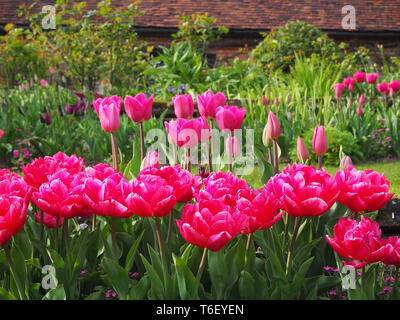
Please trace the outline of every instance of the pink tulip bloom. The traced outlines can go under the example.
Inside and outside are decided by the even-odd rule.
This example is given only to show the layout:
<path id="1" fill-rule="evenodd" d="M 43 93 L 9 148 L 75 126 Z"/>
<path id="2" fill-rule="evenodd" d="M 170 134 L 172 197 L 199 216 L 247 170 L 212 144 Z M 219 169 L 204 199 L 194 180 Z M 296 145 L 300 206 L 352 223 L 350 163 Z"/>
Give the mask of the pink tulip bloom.
<path id="1" fill-rule="evenodd" d="M 43 79 L 40 81 L 41 86 L 44 88 L 45 88 L 49 85 L 48 84 L 47 80 Z"/>
<path id="2" fill-rule="evenodd" d="M 366 101 L 366 96 L 364 93 L 360 95 L 359 99 L 359 103 L 362 107 L 365 103 Z"/>
<path id="3" fill-rule="evenodd" d="M 326 239 L 333 249 L 342 257 L 351 261 L 341 261 L 348 267 L 356 269 L 362 268 L 367 264 L 384 260 L 392 253 L 392 248 L 389 244 L 383 245 L 380 238 L 381 236 L 381 231 L 377 222 L 373 222 L 370 218 L 366 218 L 362 216 L 360 222 L 346 218 L 340 218 L 334 229 L 334 234 L 333 238 L 326 236 Z"/>
<path id="4" fill-rule="evenodd" d="M 323 155 L 327 150 L 327 138 L 325 134 L 325 128 L 322 126 L 317 126 L 314 131 L 314 135 L 312 141 L 312 147 L 314 151 L 317 155 Z"/>
<path id="5" fill-rule="evenodd" d="M 218 126 L 220 130 L 227 130 L 231 132 L 232 132 L 237 129 L 240 129 L 246 112 L 246 108 L 239 108 L 235 106 L 225 106 L 223 107 L 218 107 L 216 111 L 216 117 Z"/>
<path id="6" fill-rule="evenodd" d="M 278 139 L 281 133 L 281 128 L 280 123 L 278 119 L 275 114 L 271 111 L 270 111 L 268 115 L 268 119 L 264 133 L 265 136 L 264 139 L 269 139 L 274 140 Z"/>
<path id="7" fill-rule="evenodd" d="M 152 112 L 152 108 L 154 97 L 152 94 L 148 100 L 145 95 L 146 94 L 142 93 L 135 96 L 136 97 L 126 96 L 124 100 L 124 107 L 127 114 L 130 119 L 135 122 L 140 122 L 147 121 L 151 118 Z"/>
<path id="8" fill-rule="evenodd" d="M 236 158 L 239 154 L 240 156 L 241 151 L 238 139 L 237 140 L 236 136 L 231 136 L 233 137 L 228 137 L 225 141 L 225 151 L 229 157 L 234 158 Z"/>
<path id="9" fill-rule="evenodd" d="M 335 92 L 335 98 L 339 100 L 342 95 L 344 91 L 345 87 L 343 83 L 337 83 L 333 85 L 333 88 Z"/>
<path id="10" fill-rule="evenodd" d="M 366 77 L 366 73 L 361 71 L 360 71 L 353 73 L 353 77 L 356 82 L 361 83 L 365 81 Z"/>
<path id="11" fill-rule="evenodd" d="M 200 141 L 202 136 L 202 131 L 204 128 L 204 120 L 201 118 L 197 118 L 188 120 L 183 118 L 179 118 L 176 120 L 172 120 L 169 122 L 164 122 L 165 127 L 168 134 L 173 143 L 180 147 L 189 148 L 195 147 Z"/>
<path id="12" fill-rule="evenodd" d="M 340 162 L 340 168 L 342 169 L 346 169 L 350 166 L 354 166 L 353 165 L 352 161 L 350 157 L 346 155 L 346 156 L 343 157 Z"/>
<path id="13" fill-rule="evenodd" d="M 176 116 L 178 117 L 176 118 L 191 119 L 193 116 L 194 108 L 194 104 L 193 99 L 191 95 L 177 95 L 172 98 L 172 100 Z"/>
<path id="14" fill-rule="evenodd" d="M 396 93 L 396 92 L 400 91 L 400 81 L 394 80 L 392 80 L 389 85 L 392 90 Z"/>
<path id="15" fill-rule="evenodd" d="M 120 126 L 120 108 L 114 103 L 110 103 L 112 104 L 101 104 L 99 107 L 98 112 L 98 116 L 99 116 L 102 128 L 105 132 L 109 132 L 112 133 L 118 130 Z"/>
<path id="16" fill-rule="evenodd" d="M 264 105 L 268 105 L 268 100 L 264 94 L 262 97 L 262 104 Z"/>
<path id="17" fill-rule="evenodd" d="M 245 234 L 252 233 L 258 230 L 263 230 L 269 228 L 282 218 L 283 212 L 279 212 L 279 201 L 275 198 L 273 194 L 264 189 L 259 190 L 252 190 L 245 195 L 247 196 L 240 197 L 237 203 L 237 210 L 248 217 L 247 222 L 241 233 Z"/>
<path id="18" fill-rule="evenodd" d="M 310 158 L 309 152 L 305 144 L 301 138 L 302 137 L 298 137 L 297 140 L 297 156 L 299 160 L 304 161 Z"/>
<path id="19" fill-rule="evenodd" d="M 167 184 L 165 180 L 159 177 L 151 175 L 142 175 L 130 183 L 132 192 L 127 198 L 127 205 L 131 212 L 142 217 L 163 217 L 169 214 L 176 204 L 176 196 L 175 198 L 173 187 Z"/>
<path id="20" fill-rule="evenodd" d="M 160 160 L 159 153 L 155 151 L 149 151 L 147 155 L 143 160 L 141 166 L 141 170 L 142 170 L 149 167 L 159 168 L 160 166 Z"/>
<path id="21" fill-rule="evenodd" d="M 33 193 L 32 200 L 37 207 L 42 211 L 55 216 L 66 218 L 73 218 L 79 216 L 86 216 L 91 214 L 91 210 L 87 206 L 83 194 L 83 184 L 86 176 L 83 172 L 76 174 L 71 174 L 64 168 L 48 178 L 49 181 L 42 184 L 37 191 Z"/>
<path id="22" fill-rule="evenodd" d="M 361 106 L 359 105 L 356 110 L 356 114 L 359 116 L 361 116 L 363 114 L 363 110 Z"/>
<path id="23" fill-rule="evenodd" d="M 354 90 L 354 84 L 355 80 L 352 78 L 345 78 L 342 83 L 343 83 L 344 86 L 351 92 L 355 91 Z"/>
<path id="24" fill-rule="evenodd" d="M 2 130 L 0 130 L 0 138 L 4 135 L 4 131 Z"/>
<path id="25" fill-rule="evenodd" d="M 389 192 L 390 187 L 390 183 L 384 176 L 372 170 L 361 171 L 349 165 L 348 169 L 337 171 L 335 179 L 340 189 L 340 193 L 338 201 L 343 205 L 355 212 L 371 212 L 376 211 L 384 207 L 394 194 Z"/>
<path id="26" fill-rule="evenodd" d="M 114 168 L 107 164 L 101 163 L 100 163 L 92 167 L 86 167 L 85 172 L 88 178 L 89 177 L 94 178 L 102 181 L 109 177 L 117 172 Z"/>
<path id="27" fill-rule="evenodd" d="M 54 158 L 59 164 L 60 168 L 65 169 L 66 169 L 71 173 L 78 173 L 84 170 L 84 159 L 73 154 L 69 156 L 62 152 L 59 152 L 52 156 L 53 160 Z"/>
<path id="28" fill-rule="evenodd" d="M 280 208 L 285 211 L 290 215 L 295 216 L 318 216 L 323 214 L 330 209 L 337 199 L 340 191 L 335 180 L 323 169 L 316 170 L 315 167 L 295 163 L 293 166 L 289 166 L 284 169 L 282 173 L 278 174 L 271 178 L 265 187 L 267 191 L 272 192 L 276 198 L 280 200 Z"/>
<path id="29" fill-rule="evenodd" d="M 200 115 L 208 119 L 212 119 L 216 118 L 216 109 L 221 106 L 225 105 L 227 100 L 224 94 L 220 92 L 214 94 L 211 90 L 207 90 L 207 91 L 200 95 L 197 95 L 197 102 Z"/>
<path id="30" fill-rule="evenodd" d="M 247 220 L 246 216 L 237 212 L 233 213 L 229 210 L 231 209 L 221 201 L 217 201 L 210 202 L 202 202 L 194 204 L 189 204 L 184 207 L 181 219 L 176 221 L 178 229 L 182 236 L 186 241 L 195 245 L 201 248 L 207 248 L 212 251 L 219 251 L 233 238 L 240 233 Z"/>
<path id="31" fill-rule="evenodd" d="M 279 106 L 280 102 L 278 97 L 275 97 L 274 101 L 274 105 L 277 106 Z"/>
<path id="32" fill-rule="evenodd" d="M 15 173 L 11 173 L 6 169 L 2 169 L 0 172 L 0 196 L 8 196 L 21 198 L 24 202 L 28 204 L 30 202 L 31 196 L 32 191 L 28 184 L 24 181 L 22 177 Z"/>
<path id="33" fill-rule="evenodd" d="M 101 97 L 97 98 L 92 104 L 98 116 L 99 114 L 99 109 L 101 105 L 109 105 L 113 104 L 117 106 L 120 110 L 122 106 L 122 98 L 118 96 L 111 96 L 113 97 L 99 98 Z"/>
<path id="34" fill-rule="evenodd" d="M 201 185 L 201 181 L 199 177 L 192 175 L 188 170 L 183 169 L 179 165 L 175 166 L 165 166 L 159 169 L 158 168 L 150 167 L 144 169 L 139 173 L 138 178 L 139 180 L 143 179 L 140 177 L 147 175 L 152 175 L 157 176 L 165 180 L 167 184 L 171 186 L 173 189 L 177 202 L 182 203 L 188 202 L 193 199 L 194 193 L 200 189 Z"/>
<path id="35" fill-rule="evenodd" d="M 396 236 L 392 236 L 386 239 L 381 239 L 381 242 L 382 246 L 390 246 L 392 249 L 392 253 L 385 256 L 381 260 L 384 264 L 389 265 L 393 265 L 397 267 L 398 268 L 400 268 L 400 238 Z"/>
<path id="36" fill-rule="evenodd" d="M 379 76 L 378 73 L 367 73 L 366 76 L 366 82 L 370 84 L 372 84 L 376 83 L 377 80 Z"/>
<path id="37" fill-rule="evenodd" d="M 42 223 L 41 217 L 42 217 L 41 213 L 37 213 L 33 215 L 35 216 L 34 217 L 37 222 L 44 225 L 48 228 L 58 228 L 62 227 L 64 220 L 64 218 L 60 217 L 58 220 L 58 226 L 57 224 L 57 220 L 56 216 L 45 213 L 43 213 L 43 221 Z"/>
<path id="38" fill-rule="evenodd" d="M 92 177 L 89 177 L 84 181 L 83 192 L 85 200 L 90 209 L 95 214 L 103 216 L 108 216 L 120 218 L 128 218 L 134 214 L 128 209 L 128 208 L 126 199 L 131 192 L 131 188 L 129 182 L 125 179 L 121 173 L 115 173 L 108 176 L 103 180 Z"/>
<path id="39" fill-rule="evenodd" d="M 385 95 L 388 95 L 390 92 L 390 87 L 389 83 L 379 83 L 376 85 L 376 89 L 381 93 Z"/>

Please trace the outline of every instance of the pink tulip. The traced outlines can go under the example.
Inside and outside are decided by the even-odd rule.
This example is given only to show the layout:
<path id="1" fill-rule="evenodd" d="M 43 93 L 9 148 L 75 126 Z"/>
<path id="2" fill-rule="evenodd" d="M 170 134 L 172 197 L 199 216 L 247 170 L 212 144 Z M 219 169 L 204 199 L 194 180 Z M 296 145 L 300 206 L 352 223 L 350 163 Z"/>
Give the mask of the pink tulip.
<path id="1" fill-rule="evenodd" d="M 189 148 L 195 147 L 200 141 L 202 136 L 202 130 L 204 130 L 204 120 L 201 118 L 197 118 L 188 120 L 183 118 L 179 118 L 176 120 L 172 120 L 169 122 L 164 122 L 165 127 L 168 134 L 173 143 L 180 147 Z"/>
<path id="2" fill-rule="evenodd" d="M 378 73 L 367 73 L 366 76 L 366 82 L 370 84 L 372 84 L 376 83 L 377 80 L 379 76 Z"/>
<path id="3" fill-rule="evenodd" d="M 44 88 L 46 88 L 48 85 L 48 83 L 46 79 L 42 79 L 40 82 L 41 86 Z"/>
<path id="4" fill-rule="evenodd" d="M 355 91 L 354 90 L 354 84 L 355 80 L 352 78 L 345 78 L 342 83 L 343 83 L 344 86 L 351 92 Z"/>
<path id="5" fill-rule="evenodd" d="M 0 130 L 0 138 L 4 135 L 4 131 L 2 130 Z"/>
<path id="6" fill-rule="evenodd" d="M 165 166 L 159 169 L 158 168 L 150 167 L 144 169 L 139 173 L 138 178 L 139 180 L 143 179 L 140 177 L 147 175 L 152 175 L 157 176 L 165 180 L 167 184 L 173 188 L 175 199 L 180 203 L 184 203 L 192 200 L 194 196 L 194 192 L 196 192 L 200 189 L 201 185 L 201 181 L 199 177 L 194 177 L 188 170 L 183 169 L 178 165 L 173 167 L 171 166 Z"/>
<path id="7" fill-rule="evenodd" d="M 232 213 L 229 207 L 227 206 L 221 201 L 216 200 L 212 202 L 202 202 L 194 204 L 189 204 L 184 207 L 181 219 L 176 221 L 178 229 L 182 236 L 186 241 L 195 245 L 201 248 L 207 248 L 212 251 L 219 251 L 233 238 L 240 233 L 246 221 L 246 216 L 236 212 Z"/>
<path id="8" fill-rule="evenodd" d="M 175 198 L 173 187 L 167 184 L 165 180 L 159 177 L 151 175 L 142 175 L 130 183 L 132 192 L 127 198 L 127 205 L 131 212 L 142 217 L 163 217 L 169 214 L 176 204 L 176 196 Z"/>
<path id="9" fill-rule="evenodd" d="M 266 139 L 270 139 L 274 140 L 278 139 L 281 133 L 281 128 L 280 123 L 278 119 L 275 114 L 271 111 L 270 111 L 268 115 L 268 119 L 264 133 L 266 135 L 265 138 Z"/>
<path id="10" fill-rule="evenodd" d="M 366 77 L 366 73 L 361 71 L 360 71 L 353 73 L 353 77 L 356 82 L 361 83 L 365 81 Z"/>
<path id="11" fill-rule="evenodd" d="M 322 126 L 317 126 L 314 131 L 314 135 L 312 141 L 312 147 L 314 151 L 317 155 L 323 155 L 327 150 L 327 138 L 325 134 L 325 128 Z"/>
<path id="12" fill-rule="evenodd" d="M 135 96 L 136 97 L 126 96 L 124 100 L 124 107 L 127 114 L 130 119 L 135 122 L 140 122 L 147 121 L 151 118 L 152 112 L 152 108 L 154 97 L 152 94 L 148 100 L 145 95 L 146 94 L 142 93 Z"/>
<path id="13" fill-rule="evenodd" d="M 356 110 L 356 114 L 359 116 L 361 116 L 363 114 L 363 110 L 361 106 L 359 105 Z"/>
<path id="14" fill-rule="evenodd" d="M 353 165 L 352 161 L 350 157 L 346 155 L 346 156 L 343 157 L 340 162 L 340 168 L 343 169 L 347 169 L 348 167 Z"/>
<path id="15" fill-rule="evenodd" d="M 172 98 L 172 100 L 176 116 L 178 117 L 176 118 L 191 119 L 193 116 L 194 108 L 194 104 L 193 99 L 191 95 L 177 95 Z"/>
<path id="16" fill-rule="evenodd" d="M 232 158 L 236 158 L 239 154 L 240 156 L 241 151 L 238 139 L 237 140 L 236 136 L 231 136 L 233 137 L 228 137 L 225 141 L 225 150 L 228 156 Z"/>
<path id="17" fill-rule="evenodd" d="M 400 91 L 400 81 L 394 80 L 392 80 L 389 85 L 392 90 L 396 93 L 396 92 Z"/>
<path id="18" fill-rule="evenodd" d="M 326 236 L 326 239 L 333 249 L 342 257 L 351 261 L 341 261 L 348 267 L 356 269 L 362 268 L 367 264 L 384 260 L 392 253 L 392 248 L 389 244 L 383 245 L 380 238 L 381 236 L 381 231 L 377 222 L 373 222 L 370 218 L 366 218 L 362 216 L 360 222 L 346 218 L 340 218 L 334 229 L 334 234 L 333 238 Z"/>
<path id="19" fill-rule="evenodd" d="M 43 183 L 36 192 L 33 193 L 32 200 L 37 207 L 42 211 L 55 216 L 66 218 L 72 218 L 78 216 L 86 216 L 91 214 L 91 210 L 86 205 L 83 194 L 83 183 L 86 177 L 86 176 L 83 172 L 76 174 L 69 173 L 66 169 L 62 169 L 48 178 L 48 182 Z"/>
<path id="20" fill-rule="evenodd" d="M 62 227 L 64 220 L 64 218 L 60 217 L 58 220 L 58 225 L 56 216 L 45 213 L 43 213 L 43 222 L 42 219 L 42 215 L 41 213 L 37 213 L 33 215 L 35 216 L 34 217 L 37 222 L 44 225 L 48 228 L 58 228 Z"/>
<path id="21" fill-rule="evenodd" d="M 359 99 L 359 103 L 362 107 L 365 103 L 366 101 L 366 96 L 364 93 L 360 95 Z"/>
<path id="22" fill-rule="evenodd" d="M 123 176 L 121 173 L 115 173 L 108 176 L 106 174 L 104 179 L 100 179 L 93 177 L 89 177 L 84 181 L 83 190 L 83 194 L 86 202 L 90 209 L 95 214 L 103 216 L 108 216 L 120 218 L 128 218 L 134 214 L 128 209 L 127 202 L 127 197 L 131 192 L 131 188 L 128 181 Z"/>
<path id="23" fill-rule="evenodd" d="M 100 163 L 92 167 L 87 167 L 85 170 L 87 177 L 98 179 L 103 181 L 104 180 L 110 176 L 116 173 L 117 173 L 117 171 L 109 165 L 104 163 Z"/>
<path id="24" fill-rule="evenodd" d="M 216 111 L 216 117 L 218 126 L 220 130 L 227 130 L 231 132 L 232 132 L 237 129 L 240 129 L 246 112 L 246 108 L 239 108 L 235 106 L 225 106 L 223 107 L 218 107 Z"/>
<path id="25" fill-rule="evenodd" d="M 387 83 L 379 83 L 376 85 L 376 89 L 381 93 L 385 95 L 388 95 L 390 92 L 390 85 Z"/>
<path id="26" fill-rule="evenodd" d="M 160 166 L 160 160 L 159 153 L 155 151 L 149 151 L 147 155 L 143 160 L 141 166 L 141 170 L 142 170 L 149 167 L 159 168 Z"/>
<path id="27" fill-rule="evenodd" d="M 49 68 L 49 72 L 50 74 L 54 74 L 56 71 L 55 67 L 51 66 Z"/>
<path id="28" fill-rule="evenodd" d="M 248 217 L 247 222 L 241 233 L 245 234 L 252 233 L 258 230 L 263 230 L 269 228 L 282 218 L 283 212 L 279 212 L 279 201 L 275 198 L 273 194 L 264 189 L 259 190 L 252 190 L 244 196 L 239 198 L 237 202 L 237 210 Z"/>
<path id="29" fill-rule="evenodd" d="M 371 212 L 376 211 L 384 207 L 394 194 L 389 192 L 390 184 L 388 180 L 386 180 L 385 176 L 371 170 L 360 171 L 350 165 L 347 169 L 338 171 L 336 175 L 335 179 L 340 189 L 339 202 L 350 209 L 354 212 Z"/>
<path id="30" fill-rule="evenodd" d="M 280 102 L 278 97 L 275 97 L 274 101 L 274 105 L 277 106 L 279 106 Z"/>
<path id="31" fill-rule="evenodd" d="M 304 161 L 310 158 L 309 152 L 305 144 L 301 138 L 302 137 L 298 137 L 297 140 L 297 156 L 299 160 Z"/>
<path id="32" fill-rule="evenodd" d="M 97 98 L 92 104 L 98 116 L 99 115 L 99 111 L 100 105 L 109 105 L 113 104 L 117 106 L 120 110 L 122 106 L 122 98 L 118 96 L 111 96 L 113 97 L 100 98 L 102 97 Z"/>
<path id="33" fill-rule="evenodd" d="M 385 246 L 390 246 L 392 250 L 391 251 L 392 253 L 387 255 L 383 255 L 383 257 L 381 260 L 384 264 L 389 265 L 393 265 L 397 267 L 398 268 L 400 268 L 400 238 L 396 236 L 392 236 L 386 239 L 381 239 L 381 242 L 382 246 L 387 247 Z"/>
<path id="34" fill-rule="evenodd" d="M 333 85 L 333 88 L 335 92 L 335 97 L 338 101 L 342 95 L 344 91 L 345 87 L 343 83 L 337 83 Z"/>
<path id="35" fill-rule="evenodd" d="M 262 104 L 264 105 L 268 105 L 268 100 L 264 94 L 262 97 Z"/>
<path id="36" fill-rule="evenodd" d="M 284 169 L 282 173 L 278 174 L 271 178 L 265 187 L 267 191 L 272 192 L 280 202 L 280 208 L 285 211 L 290 215 L 295 216 L 318 216 L 323 214 L 330 209 L 337 199 L 340 191 L 334 179 L 323 169 L 316 170 L 315 167 L 295 163 L 292 167 L 289 166 Z"/>
<path id="37" fill-rule="evenodd" d="M 197 99 L 198 107 L 200 115 L 208 119 L 212 119 L 216 117 L 216 110 L 218 107 L 223 106 L 226 104 L 226 98 L 224 94 L 220 92 L 214 94 L 211 90 L 207 90 L 207 91 L 200 95 L 197 95 Z"/>

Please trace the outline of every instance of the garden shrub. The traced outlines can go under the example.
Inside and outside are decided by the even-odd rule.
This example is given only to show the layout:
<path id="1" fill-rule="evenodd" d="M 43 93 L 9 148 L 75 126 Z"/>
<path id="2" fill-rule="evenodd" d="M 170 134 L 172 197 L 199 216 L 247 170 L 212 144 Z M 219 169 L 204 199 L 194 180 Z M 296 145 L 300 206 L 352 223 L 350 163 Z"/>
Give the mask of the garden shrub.
<path id="1" fill-rule="evenodd" d="M 333 127 L 325 127 L 328 144 L 328 149 L 324 156 L 324 165 L 339 165 L 340 161 L 339 155 L 341 150 L 345 154 L 350 156 L 355 162 L 363 156 L 358 145 L 357 141 L 350 132 L 344 131 L 339 130 Z M 310 153 L 310 163 L 316 164 L 318 161 L 317 155 L 313 152 L 312 145 L 312 140 L 314 133 L 314 128 L 310 128 L 301 136 L 307 147 Z M 294 143 L 289 154 L 292 161 L 298 161 L 297 156 L 296 143 Z"/>
<path id="2" fill-rule="evenodd" d="M 339 60 L 342 54 L 340 48 L 319 29 L 307 23 L 297 21 L 291 22 L 282 27 L 276 29 L 269 33 L 261 33 L 264 37 L 263 41 L 250 53 L 250 58 L 264 69 L 273 69 L 271 70 L 281 69 L 288 73 L 290 66 L 294 64 L 296 54 L 304 55 L 305 57 L 309 57 L 313 54 L 328 57 L 334 60 Z"/>

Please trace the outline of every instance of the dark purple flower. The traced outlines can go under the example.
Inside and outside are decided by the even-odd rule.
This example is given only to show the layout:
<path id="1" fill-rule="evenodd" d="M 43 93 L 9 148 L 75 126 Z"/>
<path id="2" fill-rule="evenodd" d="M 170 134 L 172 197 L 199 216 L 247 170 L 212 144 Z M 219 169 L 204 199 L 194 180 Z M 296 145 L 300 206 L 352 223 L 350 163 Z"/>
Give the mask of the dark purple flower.
<path id="1" fill-rule="evenodd" d="M 43 124 L 50 125 L 51 123 L 51 114 L 49 113 L 44 113 L 46 114 L 41 114 L 40 116 L 40 120 Z"/>

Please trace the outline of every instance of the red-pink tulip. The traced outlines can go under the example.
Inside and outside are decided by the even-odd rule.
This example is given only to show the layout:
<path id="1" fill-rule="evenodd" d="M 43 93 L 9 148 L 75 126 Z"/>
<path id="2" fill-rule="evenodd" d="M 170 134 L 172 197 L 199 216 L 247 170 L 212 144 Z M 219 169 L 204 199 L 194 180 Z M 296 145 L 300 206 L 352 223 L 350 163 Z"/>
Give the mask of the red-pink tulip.
<path id="1" fill-rule="evenodd" d="M 38 213 L 34 214 L 34 217 L 37 222 L 44 225 L 48 228 L 58 228 L 62 227 L 64 220 L 64 218 L 60 217 L 58 220 L 58 225 L 57 222 L 57 218 L 56 216 L 45 213 L 43 213 L 43 222 L 42 219 L 42 215 L 41 213 Z"/>
<path id="2" fill-rule="evenodd" d="M 160 157 L 158 152 L 154 151 L 150 151 L 147 155 L 143 160 L 141 164 L 141 170 L 142 170 L 149 167 L 159 168 L 160 166 Z"/>
<path id="3" fill-rule="evenodd" d="M 116 105 L 119 109 L 121 109 L 122 103 L 122 98 L 118 96 L 114 96 L 110 97 L 102 98 L 100 97 L 98 98 L 92 103 L 95 110 L 98 115 L 99 115 L 99 111 L 100 105 L 108 105 L 112 104 Z"/>
<path id="4" fill-rule="evenodd" d="M 262 97 L 262 104 L 264 105 L 268 105 L 268 100 L 264 94 Z"/>
<path id="5" fill-rule="evenodd" d="M 338 99 L 341 97 L 344 91 L 345 87 L 343 83 L 337 83 L 333 85 L 333 88 L 335 92 L 335 98 Z"/>
<path id="6" fill-rule="evenodd" d="M 264 133 L 265 136 L 264 139 L 270 139 L 274 140 L 278 139 L 281 133 L 281 128 L 280 123 L 278 119 L 275 114 L 271 111 L 270 111 L 268 115 L 268 119 Z"/>
<path id="7" fill-rule="evenodd" d="M 193 116 L 194 108 L 194 104 L 193 99 L 191 95 L 177 95 L 172 98 L 172 100 L 174 107 L 175 113 L 177 117 L 178 118 L 191 119 Z"/>
<path id="8" fill-rule="evenodd" d="M 194 204 L 189 204 L 184 207 L 181 219 L 176 221 L 178 229 L 182 236 L 186 241 L 195 245 L 201 248 L 207 248 L 212 251 L 219 251 L 234 237 L 240 233 L 246 221 L 246 216 L 237 212 L 233 213 L 230 211 L 230 207 L 225 205 L 222 201 L 214 200 L 215 201 L 202 202 Z"/>
<path id="9" fill-rule="evenodd" d="M 2 169 L 0 172 L 0 196 L 8 196 L 17 197 L 21 198 L 24 202 L 28 204 L 30 200 L 31 194 L 31 189 L 28 185 L 23 179 L 22 177 L 15 173 L 11 173 L 8 169 Z"/>
<path id="10" fill-rule="evenodd" d="M 117 171 L 109 165 L 104 163 L 100 163 L 92 167 L 87 167 L 85 170 L 86 175 L 93 178 L 98 179 L 102 181 L 114 174 L 118 172 Z"/>
<path id="11" fill-rule="evenodd" d="M 394 80 L 392 80 L 389 85 L 392 90 L 396 93 L 396 92 L 400 91 L 400 81 Z"/>
<path id="12" fill-rule="evenodd" d="M 176 199 L 173 188 L 167 184 L 165 180 L 157 176 L 151 175 L 142 175 L 136 179 L 135 179 L 130 183 L 132 192 L 127 198 L 127 205 L 131 212 L 142 217 L 163 217 L 169 214 L 176 204 Z"/>
<path id="13" fill-rule="evenodd" d="M 237 210 L 248 217 L 247 222 L 241 232 L 244 234 L 252 233 L 258 230 L 263 230 L 269 228 L 282 218 L 283 212 L 279 212 L 279 202 L 273 194 L 264 189 L 260 190 L 251 190 L 250 192 L 246 192 L 246 196 L 241 196 L 237 202 Z"/>
<path id="14" fill-rule="evenodd" d="M 314 131 L 314 135 L 312 141 L 312 147 L 314 151 L 317 155 L 323 155 L 327 150 L 327 138 L 325 134 L 325 128 L 322 126 L 317 126 Z"/>
<path id="15" fill-rule="evenodd" d="M 323 214 L 330 209 L 337 199 L 339 195 L 339 189 L 334 179 L 323 169 L 316 170 L 315 167 L 295 163 L 295 164 L 284 169 L 282 173 L 278 174 L 271 178 L 265 188 L 270 192 L 274 193 L 275 197 L 280 200 L 280 208 L 293 216 L 318 216 Z"/>
<path id="16" fill-rule="evenodd" d="M 0 130 L 0 138 L 4 135 L 4 131 L 2 130 Z"/>
<path id="17" fill-rule="evenodd" d="M 216 117 L 216 109 L 221 106 L 224 106 L 226 103 L 226 98 L 224 94 L 220 92 L 214 94 L 211 90 L 207 90 L 207 91 L 200 95 L 197 95 L 197 102 L 200 115 L 208 119 L 212 119 Z"/>
<path id="18" fill-rule="evenodd" d="M 390 87 L 389 83 L 379 83 L 376 85 L 376 89 L 381 93 L 385 95 L 388 95 L 390 92 Z"/>
<path id="19" fill-rule="evenodd" d="M 176 120 L 173 119 L 168 122 L 164 122 L 165 127 L 168 134 L 173 143 L 180 147 L 189 148 L 195 147 L 200 141 L 202 136 L 202 130 L 204 130 L 204 122 L 202 118 L 197 118 L 188 120 L 186 119 L 180 118 Z"/>
<path id="20" fill-rule="evenodd" d="M 309 156 L 309 152 L 305 144 L 301 138 L 302 137 L 298 137 L 297 140 L 297 156 L 299 160 L 303 161 L 309 159 L 310 155 Z"/>
<path id="21" fill-rule="evenodd" d="M 231 132 L 232 132 L 237 129 L 240 129 L 246 112 L 246 108 L 239 108 L 235 106 L 225 106 L 223 107 L 218 107 L 216 111 L 216 117 L 218 126 L 220 130 L 227 130 Z"/>
<path id="22" fill-rule="evenodd" d="M 145 95 L 146 94 L 142 93 L 135 96 L 136 97 L 126 96 L 124 100 L 124 107 L 127 114 L 130 119 L 135 122 L 140 122 L 147 121 L 151 118 L 152 112 L 152 108 L 154 97 L 152 94 L 148 100 Z"/>
<path id="23" fill-rule="evenodd" d="M 359 105 L 356 110 L 356 114 L 359 116 L 361 116 L 363 114 L 363 110 L 361 106 Z"/>
<path id="24" fill-rule="evenodd" d="M 384 256 L 381 260 L 384 264 L 389 265 L 393 265 L 397 267 L 398 268 L 400 268 L 400 238 L 396 236 L 393 236 L 386 239 L 381 239 L 381 242 L 382 246 L 391 246 L 392 250 L 391 249 L 391 254 Z"/>
<path id="25" fill-rule="evenodd" d="M 366 100 L 366 96 L 364 93 L 360 95 L 359 99 L 359 103 L 361 106 L 365 104 Z"/>
<path id="26" fill-rule="evenodd" d="M 354 84 L 355 80 L 352 78 L 345 78 L 342 83 L 343 83 L 344 86 L 351 92 L 355 91 L 354 90 Z"/>
<path id="27" fill-rule="evenodd" d="M 361 71 L 357 71 L 359 72 L 355 72 L 353 75 L 354 80 L 359 83 L 364 82 L 366 78 L 366 73 Z"/>
<path id="28" fill-rule="evenodd" d="M 366 76 L 366 82 L 370 84 L 372 84 L 376 83 L 377 80 L 379 76 L 378 73 L 367 73 Z"/>
<path id="29" fill-rule="evenodd" d="M 46 79 L 42 79 L 40 82 L 41 86 L 44 88 L 46 88 L 48 85 L 48 83 Z"/>
<path id="30" fill-rule="evenodd" d="M 98 110 L 98 114 L 102 128 L 105 132 L 109 132 L 112 133 L 118 130 L 120 126 L 120 108 L 114 103 L 110 103 L 112 104 L 102 104 L 100 105 Z"/>
<path id="31" fill-rule="evenodd" d="M 338 171 L 335 178 L 336 181 L 340 190 L 340 194 L 338 200 L 340 203 L 355 212 L 372 212 L 381 209 L 391 199 L 394 194 L 389 192 L 390 184 L 388 180 L 386 180 L 385 176 L 371 170 L 360 171 L 350 165 L 347 169 Z"/>
<path id="32" fill-rule="evenodd" d="M 85 199 L 87 204 L 93 212 L 94 214 L 121 218 L 127 218 L 133 215 L 128 208 L 126 201 L 127 197 L 131 192 L 131 188 L 128 181 L 123 176 L 121 173 L 115 173 L 102 180 L 92 177 L 87 178 L 85 181 L 83 190 Z"/>
<path id="33" fill-rule="evenodd" d="M 351 261 L 343 261 L 343 264 L 351 268 L 359 269 L 370 263 L 381 261 L 393 252 L 390 245 L 383 245 L 380 238 L 381 234 L 378 223 L 374 222 L 369 218 L 362 217 L 360 222 L 346 218 L 340 218 L 334 229 L 334 237 L 332 238 L 326 236 L 326 239 L 333 249 L 342 257 Z"/>

